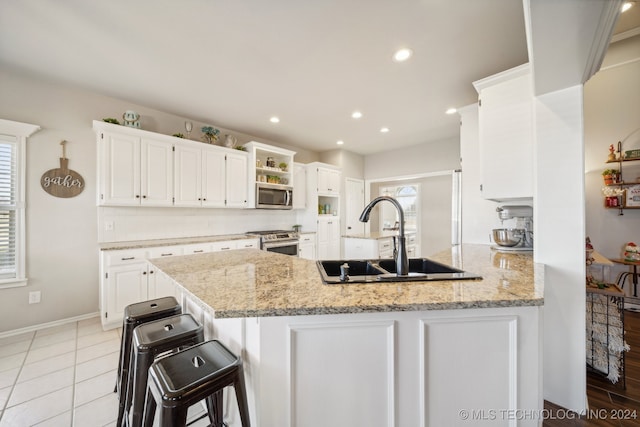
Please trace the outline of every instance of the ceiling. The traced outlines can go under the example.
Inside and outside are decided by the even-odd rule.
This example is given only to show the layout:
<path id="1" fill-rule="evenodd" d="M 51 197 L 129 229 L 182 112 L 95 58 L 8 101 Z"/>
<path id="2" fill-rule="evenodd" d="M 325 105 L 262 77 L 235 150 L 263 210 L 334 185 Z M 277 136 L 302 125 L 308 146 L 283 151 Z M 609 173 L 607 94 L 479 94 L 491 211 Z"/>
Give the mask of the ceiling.
<path id="1" fill-rule="evenodd" d="M 471 82 L 528 61 L 522 2 L 518 0 L 322 0 L 229 0 L 112 0 L 92 3 L 85 0 L 0 1 L 0 64 L 36 77 L 68 84 L 197 121 L 320 152 L 340 148 L 363 155 L 458 136 L 458 115 L 445 115 L 446 108 L 468 105 L 478 98 Z M 408 46 L 415 53 L 407 62 L 397 63 L 391 59 L 395 49 Z M 355 109 L 363 113 L 357 121 L 350 116 Z M 281 122 L 273 125 L 268 118 L 278 116 Z M 382 127 L 389 127 L 389 133 L 380 133 Z"/>

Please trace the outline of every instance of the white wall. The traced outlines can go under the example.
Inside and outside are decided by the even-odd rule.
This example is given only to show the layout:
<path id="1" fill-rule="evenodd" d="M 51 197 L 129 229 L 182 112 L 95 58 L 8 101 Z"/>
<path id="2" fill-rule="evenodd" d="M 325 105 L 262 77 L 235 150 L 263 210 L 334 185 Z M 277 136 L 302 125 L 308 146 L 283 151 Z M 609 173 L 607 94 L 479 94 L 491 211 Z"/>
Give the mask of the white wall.
<path id="1" fill-rule="evenodd" d="M 536 227 L 534 260 L 545 265 L 544 343 L 543 348 L 544 398 L 563 407 L 579 412 L 586 409 L 585 338 L 585 240 L 584 228 L 585 220 L 584 179 L 583 108 L 582 85 L 536 97 L 534 105 L 535 127 L 535 149 L 534 222 Z"/>
<path id="2" fill-rule="evenodd" d="M 395 149 L 366 156 L 364 164 L 364 179 L 369 180 L 396 177 L 448 170 L 455 170 L 460 168 L 460 151 L 459 136 L 448 139 Z"/>
<path id="3" fill-rule="evenodd" d="M 621 258 L 624 243 L 630 241 L 640 244 L 640 210 L 625 210 L 621 217 L 617 209 L 604 209 L 602 170 L 618 166 L 614 164 L 605 164 L 610 143 L 617 147 L 617 143 L 640 127 L 640 35 L 612 44 L 603 63 L 603 68 L 585 86 L 584 92 L 585 104 L 585 157 L 586 233 L 597 251 L 610 258 Z M 628 162 L 623 165 L 623 177 L 625 181 L 632 181 L 640 177 L 640 162 L 632 163 Z M 640 129 L 624 142 L 622 151 L 640 147 Z M 614 265 L 611 269 L 610 281 L 615 281 L 619 273 L 629 268 L 621 265 Z"/>
<path id="4" fill-rule="evenodd" d="M 185 119 L 124 101 L 43 81 L 0 67 L 0 118 L 41 125 L 42 129 L 27 141 L 27 163 L 26 212 L 27 246 L 26 254 L 28 286 L 0 290 L 0 332 L 98 312 L 98 241 L 125 240 L 137 238 L 179 237 L 196 233 L 200 235 L 236 233 L 278 225 L 289 226 L 295 224 L 295 214 L 288 213 L 278 217 L 269 212 L 214 209 L 163 209 L 97 208 L 95 203 L 96 181 L 96 138 L 92 128 L 92 120 L 120 116 L 126 109 L 133 109 L 142 115 L 142 127 L 147 130 L 168 134 L 183 132 Z M 82 194 L 70 199 L 54 198 L 39 187 L 40 176 L 47 170 L 58 167 L 62 149 L 59 143 L 63 139 L 68 141 L 66 154 L 69 159 L 69 167 L 84 176 L 86 187 Z M 293 147 L 280 145 L 298 152 L 296 159 L 305 162 L 318 160 L 317 153 Z M 97 234 L 105 227 L 97 222 L 106 218 L 116 222 L 112 235 Z M 42 292 L 42 303 L 28 305 L 28 292 L 37 290 Z M 248 135 L 227 130 L 212 122 L 223 133 L 233 133 L 241 143 L 255 138 Z M 194 122 L 193 138 L 197 140 L 202 123 Z M 263 142 L 279 145 L 271 141 L 259 139 Z"/>

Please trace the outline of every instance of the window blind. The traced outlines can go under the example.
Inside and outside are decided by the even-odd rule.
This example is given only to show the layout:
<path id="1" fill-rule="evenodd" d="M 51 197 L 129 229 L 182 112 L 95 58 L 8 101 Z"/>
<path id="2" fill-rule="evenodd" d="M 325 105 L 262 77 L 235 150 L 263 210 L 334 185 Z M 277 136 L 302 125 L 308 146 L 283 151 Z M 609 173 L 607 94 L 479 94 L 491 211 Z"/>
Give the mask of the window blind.
<path id="1" fill-rule="evenodd" d="M 17 172 L 16 145 L 15 138 L 4 135 L 0 135 L 0 279 L 16 278 L 16 210 L 17 206 L 16 202 L 17 198 Z"/>

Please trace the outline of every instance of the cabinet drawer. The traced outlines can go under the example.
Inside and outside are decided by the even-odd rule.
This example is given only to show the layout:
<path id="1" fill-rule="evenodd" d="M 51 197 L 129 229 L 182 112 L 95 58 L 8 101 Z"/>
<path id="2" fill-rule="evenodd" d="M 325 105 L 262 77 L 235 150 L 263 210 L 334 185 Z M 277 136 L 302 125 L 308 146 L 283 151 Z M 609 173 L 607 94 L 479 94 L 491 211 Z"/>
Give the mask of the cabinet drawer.
<path id="1" fill-rule="evenodd" d="M 383 239 L 379 240 L 378 245 L 379 252 L 381 253 L 389 251 L 393 251 L 393 243 L 391 238 L 387 238 L 389 239 Z"/>
<path id="2" fill-rule="evenodd" d="M 303 234 L 299 236 L 299 245 L 311 244 L 315 244 L 316 238 L 315 234 Z"/>
<path id="3" fill-rule="evenodd" d="M 182 255 L 183 253 L 183 246 L 177 246 L 157 247 L 149 248 L 147 251 L 148 257 L 149 259 L 167 257 Z"/>
<path id="4" fill-rule="evenodd" d="M 237 248 L 237 241 L 221 241 L 219 242 L 215 242 L 211 243 L 212 251 L 219 251 L 232 250 Z"/>
<path id="5" fill-rule="evenodd" d="M 107 267 L 118 265 L 124 265 L 138 263 L 146 261 L 146 255 L 147 253 L 145 249 L 132 249 L 130 250 L 126 250 L 106 251 L 104 255 L 105 256 L 106 266 Z"/>
<path id="6" fill-rule="evenodd" d="M 259 239 L 248 239 L 244 240 L 239 240 L 235 243 L 237 244 L 237 249 L 241 249 L 252 248 L 258 249 L 259 247 Z"/>
<path id="7" fill-rule="evenodd" d="M 191 244 L 183 246 L 183 254 L 185 255 L 189 255 L 201 253 L 207 253 L 212 251 L 211 244 L 212 243 L 200 243 L 198 244 Z"/>

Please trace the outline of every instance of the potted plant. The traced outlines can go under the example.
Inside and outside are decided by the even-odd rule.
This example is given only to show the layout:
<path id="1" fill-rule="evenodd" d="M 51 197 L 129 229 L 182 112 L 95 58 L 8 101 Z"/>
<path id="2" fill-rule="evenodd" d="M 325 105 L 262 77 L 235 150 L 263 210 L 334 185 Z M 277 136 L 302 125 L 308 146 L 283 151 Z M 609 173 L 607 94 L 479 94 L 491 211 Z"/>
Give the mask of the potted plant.
<path id="1" fill-rule="evenodd" d="M 605 169 L 602 173 L 605 185 L 610 185 L 614 184 L 619 183 L 620 179 L 620 174 L 619 170 L 615 169 Z"/>
<path id="2" fill-rule="evenodd" d="M 283 162 L 281 162 L 279 163 L 279 167 L 282 171 L 286 171 L 287 169 L 287 165 L 288 167 L 287 163 Z"/>
<path id="3" fill-rule="evenodd" d="M 201 130 L 204 134 L 202 138 L 207 143 L 211 144 L 215 144 L 219 136 L 220 132 L 220 130 L 211 126 L 204 126 Z"/>

